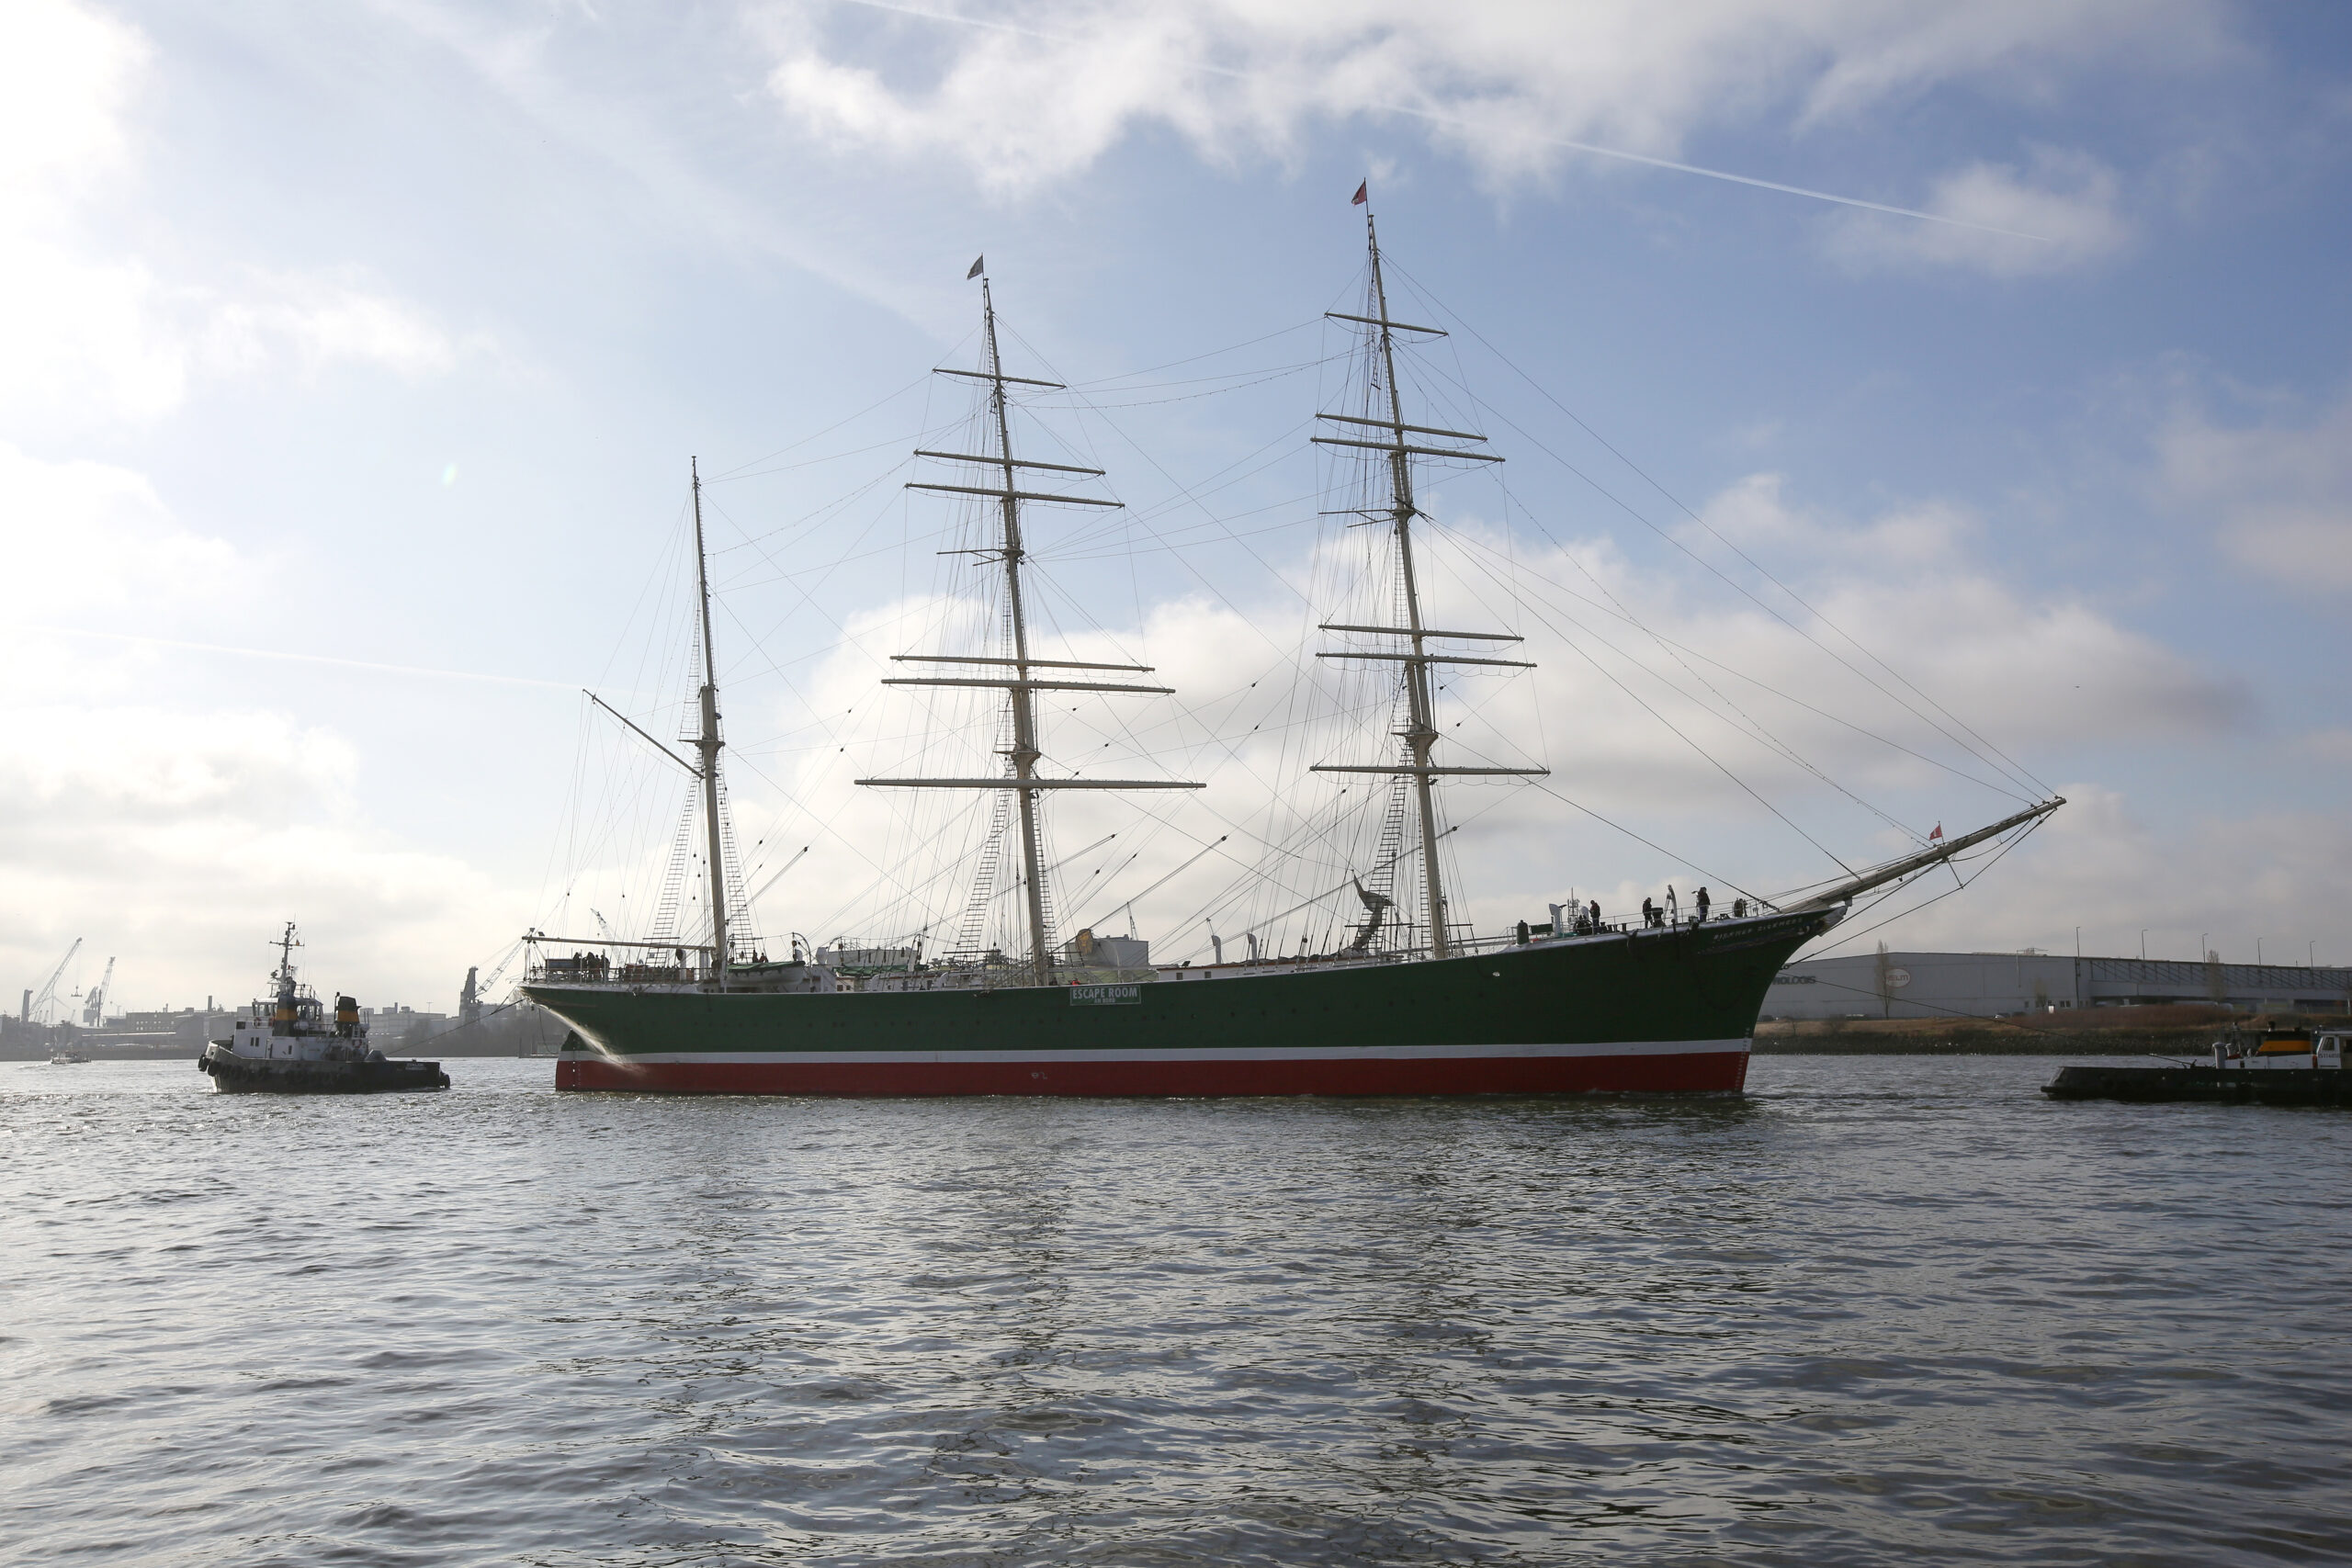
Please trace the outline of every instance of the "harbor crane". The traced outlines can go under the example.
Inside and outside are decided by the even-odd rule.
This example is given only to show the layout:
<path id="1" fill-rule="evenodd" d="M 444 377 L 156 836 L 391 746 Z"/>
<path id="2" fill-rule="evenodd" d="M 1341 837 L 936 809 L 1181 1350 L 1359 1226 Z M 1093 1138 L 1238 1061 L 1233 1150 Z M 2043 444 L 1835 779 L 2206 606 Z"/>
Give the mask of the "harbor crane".
<path id="1" fill-rule="evenodd" d="M 53 1005 L 58 983 L 81 945 L 84 939 L 76 937 L 47 981 L 37 992 L 28 989 L 25 994 L 20 1011 L 20 1021 L 32 1021 L 37 1012 L 42 1024 L 48 1023 L 48 1010 Z"/>
<path id="2" fill-rule="evenodd" d="M 115 956 L 109 955 L 100 982 L 87 993 L 84 1005 L 82 1021 L 85 1028 L 94 1029 L 101 1027 L 104 1003 L 110 986 L 112 973 L 117 961 Z"/>

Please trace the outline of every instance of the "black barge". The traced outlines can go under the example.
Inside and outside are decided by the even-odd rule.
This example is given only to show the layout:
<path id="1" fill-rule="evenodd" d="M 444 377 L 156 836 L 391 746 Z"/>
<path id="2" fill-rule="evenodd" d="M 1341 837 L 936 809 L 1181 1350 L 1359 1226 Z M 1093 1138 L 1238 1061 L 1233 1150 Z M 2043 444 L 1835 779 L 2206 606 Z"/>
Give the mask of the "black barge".
<path id="1" fill-rule="evenodd" d="M 2345 1071 L 2346 1046 L 2352 1039 L 2352 1030 L 2337 1028 L 2311 1032 L 2271 1030 L 2253 1040 L 2234 1039 L 2214 1043 L 2211 1063 L 2175 1062 L 2160 1066 L 2068 1066 L 2041 1092 L 2055 1100 L 2109 1100 L 2140 1103 L 2187 1102 L 2334 1107 L 2352 1106 L 2352 1074 Z"/>

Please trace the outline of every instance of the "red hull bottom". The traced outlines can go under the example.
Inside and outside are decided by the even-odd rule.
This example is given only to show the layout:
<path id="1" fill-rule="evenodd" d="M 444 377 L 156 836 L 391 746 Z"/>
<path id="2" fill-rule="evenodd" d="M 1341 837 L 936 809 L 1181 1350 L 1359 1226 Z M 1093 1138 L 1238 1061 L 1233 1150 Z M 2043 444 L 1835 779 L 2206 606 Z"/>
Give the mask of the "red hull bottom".
<path id="1" fill-rule="evenodd" d="M 974 1096 L 1181 1097 L 1294 1096 L 1430 1096 L 1612 1093 L 1735 1093 L 1743 1089 L 1749 1053 L 1718 1050 L 1619 1055 L 1474 1057 L 1365 1057 L 1351 1059 L 979 1061 L 966 1062 L 626 1061 L 595 1055 L 563 1059 L 556 1066 L 558 1089 L 659 1093 L 898 1097 Z"/>

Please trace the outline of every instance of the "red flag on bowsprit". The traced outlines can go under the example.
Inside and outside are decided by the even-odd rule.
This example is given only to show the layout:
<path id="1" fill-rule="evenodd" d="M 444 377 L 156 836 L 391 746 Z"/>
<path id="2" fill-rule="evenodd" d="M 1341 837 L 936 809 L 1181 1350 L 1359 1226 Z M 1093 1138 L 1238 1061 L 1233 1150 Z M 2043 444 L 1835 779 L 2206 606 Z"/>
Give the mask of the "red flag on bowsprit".
<path id="1" fill-rule="evenodd" d="M 1351 205 L 1365 205 L 1368 200 L 1368 180 L 1360 185 L 1357 190 L 1351 199 Z"/>
<path id="2" fill-rule="evenodd" d="M 1931 842 L 1942 840 L 1944 835 L 1944 831 L 1939 822 L 1935 827 L 1928 839 Z"/>

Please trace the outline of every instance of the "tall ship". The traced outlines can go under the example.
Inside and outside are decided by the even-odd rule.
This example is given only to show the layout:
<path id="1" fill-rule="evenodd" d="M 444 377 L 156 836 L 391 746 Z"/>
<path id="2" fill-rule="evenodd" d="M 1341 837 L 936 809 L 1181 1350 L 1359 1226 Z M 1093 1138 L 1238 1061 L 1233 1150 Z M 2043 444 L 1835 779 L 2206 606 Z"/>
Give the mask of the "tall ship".
<path id="1" fill-rule="evenodd" d="M 1231 1096 L 1739 1092 L 1766 988 L 1791 954 L 1845 919 L 1855 900 L 2037 823 L 2064 801 L 2040 798 L 2010 817 L 1780 900 L 1744 897 L 1611 919 L 1593 901 L 1480 936 L 1454 912 L 1444 794 L 1458 783 L 1534 783 L 1549 771 L 1452 753 L 1439 704 L 1448 675 L 1532 669 L 1509 658 L 1519 633 L 1432 622 L 1425 613 L 1421 487 L 1426 469 L 1498 462 L 1482 436 L 1407 406 L 1399 379 L 1399 339 L 1437 332 L 1393 318 L 1376 228 L 1367 212 L 1363 309 L 1329 314 L 1354 336 L 1351 387 L 1313 440 L 1354 476 L 1343 512 L 1371 553 L 1357 618 L 1319 621 L 1321 667 L 1357 671 L 1384 721 L 1369 746 L 1302 770 L 1362 805 L 1363 858 L 1307 900 L 1331 915 L 1293 952 L 1251 930 L 1203 963 L 1152 963 L 1146 942 L 1083 928 L 1058 943 L 1046 814 L 1075 791 L 1150 797 L 1204 787 L 1180 778 L 1115 778 L 1050 761 L 1045 724 L 1069 702 L 1165 698 L 1149 664 L 1069 658 L 1038 644 L 1029 527 L 1033 508 L 1117 506 L 1075 490 L 1104 470 L 1016 452 L 1012 400 L 1053 382 L 1007 373 L 989 277 L 981 267 L 980 366 L 941 371 L 978 389 L 962 450 L 917 450 L 952 476 L 907 486 L 977 507 L 973 555 L 990 580 L 980 650 L 902 652 L 887 686 L 995 700 L 995 767 L 856 779 L 862 789 L 978 793 L 990 817 L 963 941 L 820 949 L 797 938 L 775 957 L 751 931 L 723 786 L 721 714 L 701 473 L 692 474 L 697 685 L 691 760 L 615 710 L 613 715 L 690 775 L 703 833 L 679 829 L 680 863 L 700 861 L 700 929 L 633 939 L 529 934 L 524 994 L 571 1027 L 555 1078 L 561 1090 L 838 1095 Z M 1006 940 L 989 942 L 976 913 L 991 908 Z"/>

